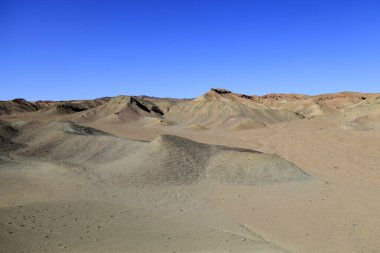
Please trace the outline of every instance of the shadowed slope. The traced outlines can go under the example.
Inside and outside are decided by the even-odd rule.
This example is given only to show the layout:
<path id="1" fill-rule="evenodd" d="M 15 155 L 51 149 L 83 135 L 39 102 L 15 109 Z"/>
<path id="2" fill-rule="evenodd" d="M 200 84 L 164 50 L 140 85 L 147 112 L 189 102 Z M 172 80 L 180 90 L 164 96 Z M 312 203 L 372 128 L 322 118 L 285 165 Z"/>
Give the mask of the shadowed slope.
<path id="1" fill-rule="evenodd" d="M 0 120 L 0 136 L 11 139 L 16 137 L 18 134 L 18 130 L 16 128 L 12 127 L 10 123 L 6 122 L 7 121 Z"/>
<path id="2" fill-rule="evenodd" d="M 120 122 L 131 122 L 136 121 L 144 117 L 149 117 L 162 118 L 163 112 L 159 107 L 152 102 L 142 100 L 134 97 L 124 96 L 119 96 L 112 99 L 106 103 L 95 108 L 87 111 L 83 113 L 76 117 L 77 120 L 82 121 L 97 121 Z"/>
<path id="3" fill-rule="evenodd" d="M 11 124 L 5 121 L 1 120 L 0 121 L 0 154 L 4 153 L 23 147 L 23 145 L 19 143 L 13 141 L 13 139 L 14 139 L 18 136 L 19 132 L 18 130 L 11 126 Z"/>

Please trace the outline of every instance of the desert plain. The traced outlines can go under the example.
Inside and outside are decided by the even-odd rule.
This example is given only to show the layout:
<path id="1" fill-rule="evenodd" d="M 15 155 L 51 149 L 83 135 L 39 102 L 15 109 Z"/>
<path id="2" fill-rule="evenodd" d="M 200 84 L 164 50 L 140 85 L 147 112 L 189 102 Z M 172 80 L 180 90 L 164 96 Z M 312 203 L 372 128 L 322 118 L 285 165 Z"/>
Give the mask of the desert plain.
<path id="1" fill-rule="evenodd" d="M 345 92 L 312 96 L 297 94 L 270 94 L 262 96 L 238 94 L 225 89 L 215 88 L 193 99 L 160 98 L 144 96 L 127 96 L 107 97 L 90 100 L 52 101 L 27 101 L 23 99 L 0 101 L 0 252 L 226 252 L 371 253 L 380 252 L 380 94 Z"/>

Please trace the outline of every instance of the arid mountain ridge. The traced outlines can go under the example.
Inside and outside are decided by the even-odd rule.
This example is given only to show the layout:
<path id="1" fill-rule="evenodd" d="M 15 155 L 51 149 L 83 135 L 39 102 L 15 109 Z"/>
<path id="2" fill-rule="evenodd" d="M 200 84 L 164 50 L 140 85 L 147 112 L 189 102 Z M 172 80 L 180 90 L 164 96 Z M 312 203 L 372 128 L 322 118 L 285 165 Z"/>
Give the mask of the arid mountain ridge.
<path id="1" fill-rule="evenodd" d="M 127 96 L 139 100 L 155 102 L 161 103 L 165 101 L 168 105 L 172 104 L 191 101 L 225 101 L 229 100 L 238 101 L 245 104 L 249 104 L 253 107 L 272 109 L 281 109 L 282 105 L 292 103 L 296 101 L 307 103 L 313 103 L 320 106 L 325 106 L 332 110 L 341 109 L 361 102 L 368 99 L 373 99 L 380 98 L 380 93 L 345 92 L 314 95 L 273 93 L 264 95 L 250 95 L 235 93 L 225 89 L 219 88 L 211 88 L 208 92 L 201 96 L 194 99 L 186 99 L 164 98 L 154 97 L 142 95 L 140 96 Z M 28 112 L 46 109 L 54 107 L 68 107 L 75 105 L 84 110 L 91 109 L 100 105 L 108 102 L 119 97 L 128 97 L 123 95 L 113 97 L 105 97 L 88 100 L 78 100 L 56 101 L 48 100 L 28 101 L 22 98 L 17 98 L 10 100 L 0 101 L 0 115 L 24 112 Z M 67 110 L 77 111 L 77 108 L 67 108 Z"/>
<path id="2" fill-rule="evenodd" d="M 193 129 L 204 130 L 212 128 L 225 128 L 239 130 L 264 127 L 271 124 L 319 116 L 336 115 L 343 118 L 345 123 L 364 124 L 379 116 L 380 108 L 380 93 L 370 93 L 345 92 L 312 96 L 299 94 L 269 94 L 261 96 L 234 93 L 228 90 L 219 88 L 213 88 L 206 93 L 194 99 L 159 98 L 146 96 L 127 96 L 107 97 L 90 100 L 46 101 L 38 101 L 32 102 L 21 99 L 17 99 L 6 101 L 0 101 L 0 115 L 7 117 L 11 115 L 29 113 L 37 117 L 60 115 L 66 119 L 81 123 L 101 122 L 116 123 L 135 123 L 141 126 L 174 126 L 179 125 Z"/>

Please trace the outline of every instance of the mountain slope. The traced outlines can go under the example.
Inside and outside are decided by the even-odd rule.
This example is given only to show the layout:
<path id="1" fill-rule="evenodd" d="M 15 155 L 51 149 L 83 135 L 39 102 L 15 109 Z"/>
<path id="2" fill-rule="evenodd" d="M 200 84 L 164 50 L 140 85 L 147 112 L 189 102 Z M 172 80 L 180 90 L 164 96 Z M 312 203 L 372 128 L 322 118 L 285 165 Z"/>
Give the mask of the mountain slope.
<path id="1" fill-rule="evenodd" d="M 164 114 L 162 110 L 158 106 L 151 102 L 142 100 L 135 97 L 125 96 L 119 96 L 109 100 L 108 102 L 101 105 L 97 107 L 80 114 L 75 118 L 84 121 L 95 121 L 102 120 L 100 121 L 121 122 L 129 122 L 138 120 L 144 117 L 148 117 L 161 118 Z"/>
<path id="2" fill-rule="evenodd" d="M 213 128 L 239 128 L 239 125 L 245 125 L 245 128 L 249 128 L 262 127 L 268 124 L 278 123 L 291 120 L 302 119 L 302 115 L 286 110 L 272 110 L 259 108 L 248 99 L 242 96 L 223 89 L 212 89 L 207 93 L 191 101 L 186 101 L 169 108 L 169 110 L 166 114 L 167 119 L 184 124 L 199 124 L 206 127 Z M 247 121 L 251 121 L 251 123 L 247 125 Z"/>

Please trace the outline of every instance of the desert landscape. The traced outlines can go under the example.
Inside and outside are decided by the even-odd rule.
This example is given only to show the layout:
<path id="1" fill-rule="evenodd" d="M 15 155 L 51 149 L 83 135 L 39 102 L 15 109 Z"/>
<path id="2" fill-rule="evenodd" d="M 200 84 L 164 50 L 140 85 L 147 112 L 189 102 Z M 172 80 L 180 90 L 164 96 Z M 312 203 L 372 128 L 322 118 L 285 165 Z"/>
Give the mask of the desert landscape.
<path id="1" fill-rule="evenodd" d="M 222 252 L 228 252 L 369 253 L 380 252 L 380 94 L 348 92 L 310 96 L 299 94 L 270 94 L 261 96 L 240 94 L 221 88 L 214 88 L 193 99 L 160 98 L 145 96 L 127 96 L 105 97 L 92 100 L 48 101 L 29 101 L 22 99 L 0 101 L 0 252 Z"/>

